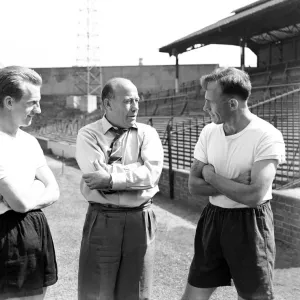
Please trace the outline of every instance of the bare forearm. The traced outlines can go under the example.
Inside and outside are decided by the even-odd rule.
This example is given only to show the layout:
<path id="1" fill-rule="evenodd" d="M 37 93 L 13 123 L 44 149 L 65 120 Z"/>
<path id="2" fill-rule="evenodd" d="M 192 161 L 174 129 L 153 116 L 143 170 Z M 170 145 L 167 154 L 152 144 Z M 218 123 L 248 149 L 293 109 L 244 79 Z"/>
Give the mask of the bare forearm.
<path id="1" fill-rule="evenodd" d="M 32 195 L 31 193 L 29 200 L 26 205 L 26 209 L 27 211 L 44 208 L 51 205 L 52 204 L 59 199 L 59 188 L 57 184 L 53 182 L 53 183 L 49 184 L 45 187 L 43 183 L 39 180 L 35 180 L 32 186 L 31 191 Z"/>
<path id="2" fill-rule="evenodd" d="M 35 205 L 31 210 L 37 209 L 41 209 L 49 206 L 56 202 L 58 199 L 60 194 L 59 193 L 59 189 L 57 188 L 51 187 L 47 187 L 44 192 L 41 196 L 40 198 L 36 199 L 36 202 L 32 204 Z"/>
<path id="3" fill-rule="evenodd" d="M 208 183 L 212 186 L 222 194 L 236 202 L 244 204 L 248 206 L 256 206 L 260 199 L 258 199 L 253 186 L 236 182 L 233 178 L 233 180 L 229 179 L 215 173 L 214 173 L 206 179 Z"/>
<path id="4" fill-rule="evenodd" d="M 197 195 L 204 196 L 215 196 L 220 194 L 220 192 L 214 187 L 202 179 L 203 178 L 198 178 L 194 177 L 189 179 L 189 190 L 192 195 L 197 196 Z"/>

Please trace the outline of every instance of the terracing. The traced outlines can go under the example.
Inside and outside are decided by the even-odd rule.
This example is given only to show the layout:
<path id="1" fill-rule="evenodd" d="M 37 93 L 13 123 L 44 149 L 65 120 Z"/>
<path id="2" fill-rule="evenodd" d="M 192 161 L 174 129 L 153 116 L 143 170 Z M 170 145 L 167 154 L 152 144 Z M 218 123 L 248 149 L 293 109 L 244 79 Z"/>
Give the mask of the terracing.
<path id="1" fill-rule="evenodd" d="M 299 145 L 300 77 L 300 61 L 279 64 L 268 68 L 248 69 L 253 85 L 252 94 L 248 102 L 254 113 L 270 122 L 282 132 L 286 143 L 287 157 L 287 163 L 278 169 L 275 185 L 280 186 L 284 185 L 299 178 Z M 172 154 L 172 167 L 182 169 L 189 169 L 193 158 L 193 150 L 202 128 L 211 120 L 204 116 L 202 109 L 204 102 L 204 91 L 200 89 L 200 84 L 199 80 L 182 84 L 179 95 L 172 90 L 156 92 L 155 98 L 151 98 L 140 103 L 140 108 L 138 121 L 150 124 L 156 128 L 162 140 L 165 151 L 165 165 L 170 165 L 169 158 Z M 42 103 L 43 114 L 35 122 L 30 130 L 34 135 L 46 137 L 55 141 L 63 141 L 69 144 L 75 144 L 77 133 L 81 127 L 100 118 L 102 113 L 98 111 L 91 114 L 84 114 L 76 110 L 66 110 L 60 105 L 54 106 L 43 98 Z"/>

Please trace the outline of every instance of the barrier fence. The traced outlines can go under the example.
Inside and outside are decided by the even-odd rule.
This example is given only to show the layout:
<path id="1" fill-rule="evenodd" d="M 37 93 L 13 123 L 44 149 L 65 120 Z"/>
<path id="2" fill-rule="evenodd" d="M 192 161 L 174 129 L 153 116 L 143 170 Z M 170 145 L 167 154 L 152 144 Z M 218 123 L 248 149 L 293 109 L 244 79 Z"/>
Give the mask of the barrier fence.
<path id="1" fill-rule="evenodd" d="M 282 132 L 286 146 L 286 163 L 278 167 L 277 173 L 274 182 L 274 188 L 282 188 L 300 179 L 299 130 L 300 132 L 300 87 L 296 88 L 288 85 L 285 90 L 281 90 L 281 94 L 264 101 L 252 104 L 249 109 L 255 114 L 271 123 Z M 165 131 L 160 134 L 164 146 L 165 154 L 165 164 L 169 166 L 170 174 L 173 168 L 182 169 L 190 169 L 193 159 L 193 150 L 203 127 L 210 122 L 210 117 L 198 116 L 185 122 L 177 123 L 173 122 L 173 117 L 164 125 Z M 79 129 L 94 120 L 90 118 L 79 118 L 71 119 L 63 119 L 55 120 L 50 124 L 34 129 L 33 134 L 41 136 L 48 136 L 61 138 L 65 135 L 75 139 Z M 166 108 L 170 111 L 169 116 L 174 110 L 176 99 L 186 99 L 181 95 L 165 99 Z M 154 125 L 151 117 L 147 124 Z M 153 101 L 153 103 L 158 102 L 160 101 Z"/>
<path id="2" fill-rule="evenodd" d="M 273 184 L 273 188 L 283 188 L 300 179 L 300 154 L 299 146 L 300 141 L 299 137 L 300 125 L 300 88 L 287 91 L 281 95 L 277 96 L 265 101 L 253 105 L 249 108 L 253 113 L 264 119 L 272 124 L 282 132 L 285 141 L 286 149 L 286 163 L 278 167 L 275 179 Z M 163 142 L 165 150 L 165 164 L 169 166 L 170 178 L 170 186 L 172 187 L 173 168 L 182 169 L 190 169 L 193 159 L 193 150 L 203 127 L 210 122 L 210 118 L 202 117 L 179 124 L 175 124 L 169 123 L 166 130 L 166 134 L 164 134 Z"/>

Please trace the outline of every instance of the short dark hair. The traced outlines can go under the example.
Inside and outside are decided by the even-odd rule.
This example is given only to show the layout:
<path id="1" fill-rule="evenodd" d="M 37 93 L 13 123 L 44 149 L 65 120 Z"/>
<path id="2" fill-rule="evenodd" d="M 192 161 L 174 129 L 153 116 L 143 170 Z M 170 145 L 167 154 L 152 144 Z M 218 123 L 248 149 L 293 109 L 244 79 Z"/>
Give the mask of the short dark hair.
<path id="1" fill-rule="evenodd" d="M 42 86 L 42 79 L 40 75 L 33 70 L 25 67 L 17 66 L 9 66 L 4 68 L 0 69 L 0 107 L 3 107 L 3 101 L 5 97 L 9 96 L 13 98 L 17 101 L 20 101 L 24 94 L 24 90 L 23 83 L 30 83 L 37 86 Z"/>
<path id="2" fill-rule="evenodd" d="M 207 75 L 201 77 L 200 82 L 201 80 L 201 86 L 205 89 L 207 89 L 207 83 L 215 81 L 219 83 L 221 87 L 223 94 L 231 96 L 235 95 L 240 97 L 241 99 L 247 101 L 251 94 L 251 83 L 249 75 L 245 72 L 241 70 L 231 67 L 226 68 L 222 67 L 216 69 L 211 73 Z"/>
<path id="3" fill-rule="evenodd" d="M 114 93 L 114 88 L 112 82 L 112 80 L 111 80 L 109 81 L 105 84 L 105 85 L 102 90 L 101 96 L 102 102 L 103 102 L 105 98 L 110 99 L 114 98 L 115 94 Z"/>

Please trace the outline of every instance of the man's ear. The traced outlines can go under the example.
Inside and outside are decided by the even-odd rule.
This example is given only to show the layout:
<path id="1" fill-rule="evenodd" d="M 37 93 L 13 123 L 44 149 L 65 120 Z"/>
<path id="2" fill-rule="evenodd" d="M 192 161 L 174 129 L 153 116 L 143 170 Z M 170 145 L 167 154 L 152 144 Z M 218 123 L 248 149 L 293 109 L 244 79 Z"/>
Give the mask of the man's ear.
<path id="1" fill-rule="evenodd" d="M 14 101 L 14 99 L 12 97 L 8 96 L 6 96 L 3 100 L 3 106 L 7 108 L 8 110 L 12 110 L 13 105 Z"/>
<path id="2" fill-rule="evenodd" d="M 237 101 L 235 98 L 231 98 L 229 101 L 229 105 L 231 110 L 237 110 L 239 105 L 238 99 Z"/>
<path id="3" fill-rule="evenodd" d="M 106 98 L 103 100 L 103 106 L 105 110 L 110 110 L 111 108 L 111 106 L 110 99 Z"/>

